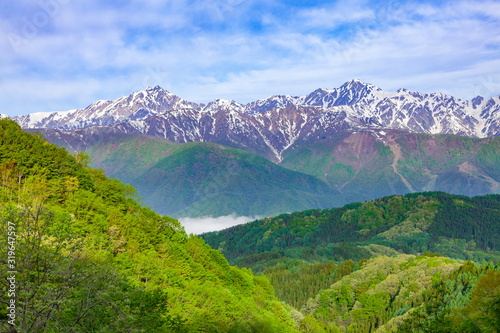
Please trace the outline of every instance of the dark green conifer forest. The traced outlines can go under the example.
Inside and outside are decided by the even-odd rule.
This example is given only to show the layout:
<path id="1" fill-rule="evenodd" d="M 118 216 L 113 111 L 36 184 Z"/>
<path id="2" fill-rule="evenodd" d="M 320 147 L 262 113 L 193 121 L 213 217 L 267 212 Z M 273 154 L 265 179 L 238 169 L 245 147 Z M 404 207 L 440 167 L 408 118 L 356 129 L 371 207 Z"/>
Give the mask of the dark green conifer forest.
<path id="1" fill-rule="evenodd" d="M 0 186 L 1 256 L 0 331 L 5 332 L 325 332 L 500 332 L 500 195 L 466 197 L 437 192 L 392 196 L 332 209 L 297 212 L 264 219 L 200 237 L 186 234 L 178 221 L 139 205 L 134 188 L 105 176 L 103 171 L 89 168 L 89 158 L 83 153 L 72 155 L 62 148 L 47 142 L 40 136 L 23 132 L 14 121 L 0 119 Z M 6 307 L 15 304 L 15 312 Z"/>
<path id="2" fill-rule="evenodd" d="M 323 210 L 309 210 L 267 218 L 221 231 L 202 234 L 203 238 L 213 247 L 222 251 L 231 263 L 250 268 L 270 279 L 280 299 L 299 310 L 303 317 L 301 329 L 312 332 L 493 332 L 499 331 L 500 315 L 497 308 L 500 301 L 499 289 L 496 284 L 499 277 L 500 195 L 471 197 L 452 195 L 441 192 L 426 192 L 386 197 L 367 202 L 348 204 L 343 207 Z"/>

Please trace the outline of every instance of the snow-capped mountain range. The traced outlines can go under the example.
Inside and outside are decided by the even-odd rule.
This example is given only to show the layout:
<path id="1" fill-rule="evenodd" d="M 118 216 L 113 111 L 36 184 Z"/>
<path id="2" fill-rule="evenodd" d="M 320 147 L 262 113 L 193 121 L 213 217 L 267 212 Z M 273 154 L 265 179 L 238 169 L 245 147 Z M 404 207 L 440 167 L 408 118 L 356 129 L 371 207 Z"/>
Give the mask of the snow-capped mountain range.
<path id="1" fill-rule="evenodd" d="M 163 137 L 175 142 L 207 141 L 219 143 L 259 153 L 276 161 L 281 161 L 283 152 L 289 148 L 302 142 L 327 138 L 340 131 L 354 131 L 364 129 L 397 129 L 413 132 L 435 134 L 454 134 L 480 138 L 500 135 L 500 96 L 488 98 L 478 97 L 471 100 L 463 100 L 440 93 L 423 94 L 402 89 L 390 93 L 372 85 L 353 79 L 336 89 L 318 89 L 306 96 L 274 96 L 243 105 L 231 100 L 218 99 L 205 105 L 187 101 L 172 94 L 158 86 L 139 91 L 113 101 L 97 101 L 85 108 L 67 111 L 34 113 L 13 118 L 25 129 L 43 128 L 67 131 L 99 126 L 125 133 L 139 133 Z"/>

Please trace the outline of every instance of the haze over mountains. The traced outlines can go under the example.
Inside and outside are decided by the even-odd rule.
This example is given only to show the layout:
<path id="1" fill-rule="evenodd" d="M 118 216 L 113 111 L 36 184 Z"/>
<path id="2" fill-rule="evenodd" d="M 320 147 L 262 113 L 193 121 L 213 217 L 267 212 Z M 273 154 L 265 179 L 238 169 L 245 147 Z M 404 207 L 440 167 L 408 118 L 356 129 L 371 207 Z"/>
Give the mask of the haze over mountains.
<path id="1" fill-rule="evenodd" d="M 83 109 L 60 112 L 36 113 L 14 118 L 24 129 L 40 129 L 49 140 L 74 151 L 88 151 L 96 167 L 104 168 L 107 173 L 137 187 L 145 203 L 161 213 L 177 216 L 265 215 L 310 208 L 325 208 L 386 195 L 431 190 L 470 195 L 498 193 L 500 186 L 499 140 L 500 130 L 500 96 L 486 99 L 478 96 L 472 100 L 462 100 L 440 93 L 424 94 L 401 89 L 395 92 L 388 92 L 358 80 L 352 80 L 335 89 L 318 89 L 306 96 L 274 96 L 243 105 L 233 101 L 218 99 L 205 105 L 187 101 L 157 86 L 133 93 L 113 101 L 98 101 Z M 244 153 L 226 147 L 241 149 Z"/>

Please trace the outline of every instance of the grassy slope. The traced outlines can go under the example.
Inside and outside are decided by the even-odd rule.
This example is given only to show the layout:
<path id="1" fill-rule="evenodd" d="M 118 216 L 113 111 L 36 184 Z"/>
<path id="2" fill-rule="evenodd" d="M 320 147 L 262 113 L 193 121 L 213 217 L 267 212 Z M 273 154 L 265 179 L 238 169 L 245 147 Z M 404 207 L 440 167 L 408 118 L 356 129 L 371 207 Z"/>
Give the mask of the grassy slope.
<path id="1" fill-rule="evenodd" d="M 109 177 L 115 177 L 136 187 L 145 204 L 160 213 L 175 216 L 220 216 L 234 213 L 247 216 L 268 215 L 316 207 L 321 208 L 342 204 L 335 191 L 323 181 L 313 176 L 290 170 L 274 164 L 265 159 L 254 154 L 212 143 L 193 143 L 179 144 L 160 138 L 141 135 L 120 135 L 115 134 L 104 136 L 93 142 L 86 150 L 91 158 L 93 167 L 104 169 Z"/>
<path id="2" fill-rule="evenodd" d="M 143 196 L 145 201 L 157 211 L 178 216 L 228 215 L 234 212 L 239 215 L 268 215 L 314 207 L 327 207 L 336 204 L 334 196 L 335 192 L 325 183 L 312 176 L 292 171 L 276 165 L 262 158 L 243 151 L 208 143 L 191 143 L 161 160 L 133 182 Z"/>
<path id="3" fill-rule="evenodd" d="M 360 132 L 352 134 L 343 133 L 336 137 L 319 142 L 306 144 L 286 152 L 282 165 L 293 170 L 304 172 L 318 177 L 328 182 L 341 192 L 346 202 L 369 200 L 386 195 L 407 193 L 414 191 L 442 191 L 455 194 L 478 195 L 493 193 L 500 193 L 500 138 L 476 139 L 451 135 L 437 135 L 415 134 L 393 131 L 383 136 L 384 143 L 373 134 L 366 132 Z M 401 175 L 396 174 L 393 167 L 395 152 L 391 149 L 391 145 L 397 149 L 401 155 L 397 161 L 396 168 Z M 404 183 L 401 176 L 408 182 L 411 188 Z"/>
<path id="4" fill-rule="evenodd" d="M 91 145 L 86 151 L 91 157 L 92 163 L 92 167 L 104 169 L 109 177 L 113 178 L 117 178 L 124 182 L 129 183 L 136 179 L 161 159 L 180 149 L 182 144 L 171 142 L 162 138 L 142 135 L 116 135 L 108 136 Z"/>

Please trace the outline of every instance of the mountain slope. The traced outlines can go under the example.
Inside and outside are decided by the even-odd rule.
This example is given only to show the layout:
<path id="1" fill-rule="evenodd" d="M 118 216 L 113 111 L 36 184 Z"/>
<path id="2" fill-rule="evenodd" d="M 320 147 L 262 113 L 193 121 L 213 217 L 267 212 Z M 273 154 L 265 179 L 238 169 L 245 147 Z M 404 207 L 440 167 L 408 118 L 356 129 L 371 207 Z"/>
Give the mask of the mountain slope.
<path id="1" fill-rule="evenodd" d="M 290 169 L 314 175 L 330 183 L 350 202 L 357 200 L 367 200 L 386 195 L 422 191 L 442 191 L 455 194 L 474 195 L 500 193 L 500 138 L 479 139 L 450 135 L 436 135 L 420 134 L 391 130 L 371 130 L 352 133 L 349 132 L 291 149 L 284 156 L 281 165 Z"/>
<path id="2" fill-rule="evenodd" d="M 117 178 L 136 187 L 145 204 L 162 214 L 181 217 L 222 216 L 233 214 L 247 216 L 270 215 L 314 207 L 323 208 L 341 204 L 341 200 L 334 189 L 325 182 L 313 176 L 287 169 L 274 164 L 257 155 L 211 143 L 174 143 L 161 138 L 142 135 L 134 135 L 100 131 L 94 133 L 91 128 L 68 132 L 53 130 L 42 131 L 48 140 L 61 145 L 73 151 L 85 150 L 91 157 L 93 167 L 104 169 L 108 176 Z"/>
<path id="3" fill-rule="evenodd" d="M 314 260 L 333 258 L 340 260 L 365 258 L 378 254 L 394 254 L 398 251 L 413 254 L 430 250 L 455 258 L 468 259 L 500 258 L 500 195 L 493 195 L 474 197 L 457 196 L 438 192 L 411 193 L 405 196 L 392 196 L 362 203 L 349 204 L 343 207 L 325 210 L 309 210 L 267 218 L 221 231 L 201 235 L 212 247 L 220 249 L 231 262 L 254 267 L 271 259 L 290 257 Z"/>
<path id="4" fill-rule="evenodd" d="M 250 216 L 275 214 L 311 208 L 339 206 L 354 201 L 369 200 L 386 195 L 407 193 L 417 191 L 443 191 L 456 194 L 480 195 L 500 192 L 500 138 L 477 139 L 459 136 L 416 134 L 392 130 L 372 130 L 356 132 L 342 132 L 313 143 L 306 143 L 288 150 L 280 166 L 269 163 L 259 156 L 210 143 L 197 143 L 179 144 L 154 136 L 123 134 L 111 128 L 92 127 L 74 131 L 42 130 L 43 134 L 47 139 L 72 151 L 86 151 L 90 156 L 94 167 L 105 169 L 108 176 L 117 178 L 136 187 L 147 205 L 162 213 L 178 216 L 201 216 L 237 213 Z M 162 165 L 156 165 L 162 159 L 166 159 Z M 173 157 L 180 153 L 184 157 Z"/>
<path id="5" fill-rule="evenodd" d="M 313 207 L 326 207 L 337 204 L 336 192 L 327 184 L 311 176 L 283 168 L 272 163 L 261 157 L 215 144 L 193 143 L 159 161 L 133 182 L 148 203 L 157 211 L 177 216 L 201 216 L 205 215 L 222 216 L 234 213 L 238 215 L 251 216 L 256 214 L 273 215 L 281 212 Z"/>
<path id="6" fill-rule="evenodd" d="M 2 260 L 3 271 L 15 274 L 15 283 L 3 283 L 0 299 L 3 304 L 15 304 L 15 312 L 5 306 L 0 310 L 0 325 L 5 332 L 179 332 L 216 332 L 243 331 L 296 332 L 295 323 L 286 307 L 277 299 L 271 286 L 265 278 L 255 276 L 249 271 L 230 266 L 220 252 L 212 249 L 196 236 L 187 236 L 177 220 L 159 215 L 137 203 L 129 186 L 108 178 L 100 171 L 86 167 L 84 155 L 76 155 L 80 162 L 63 149 L 21 130 L 19 126 L 10 120 L 2 119 L 0 123 L 0 217 L 3 235 L 0 239 L 0 247 L 6 249 L 9 245 L 14 261 Z M 15 296 L 7 290 L 15 288 Z"/>

